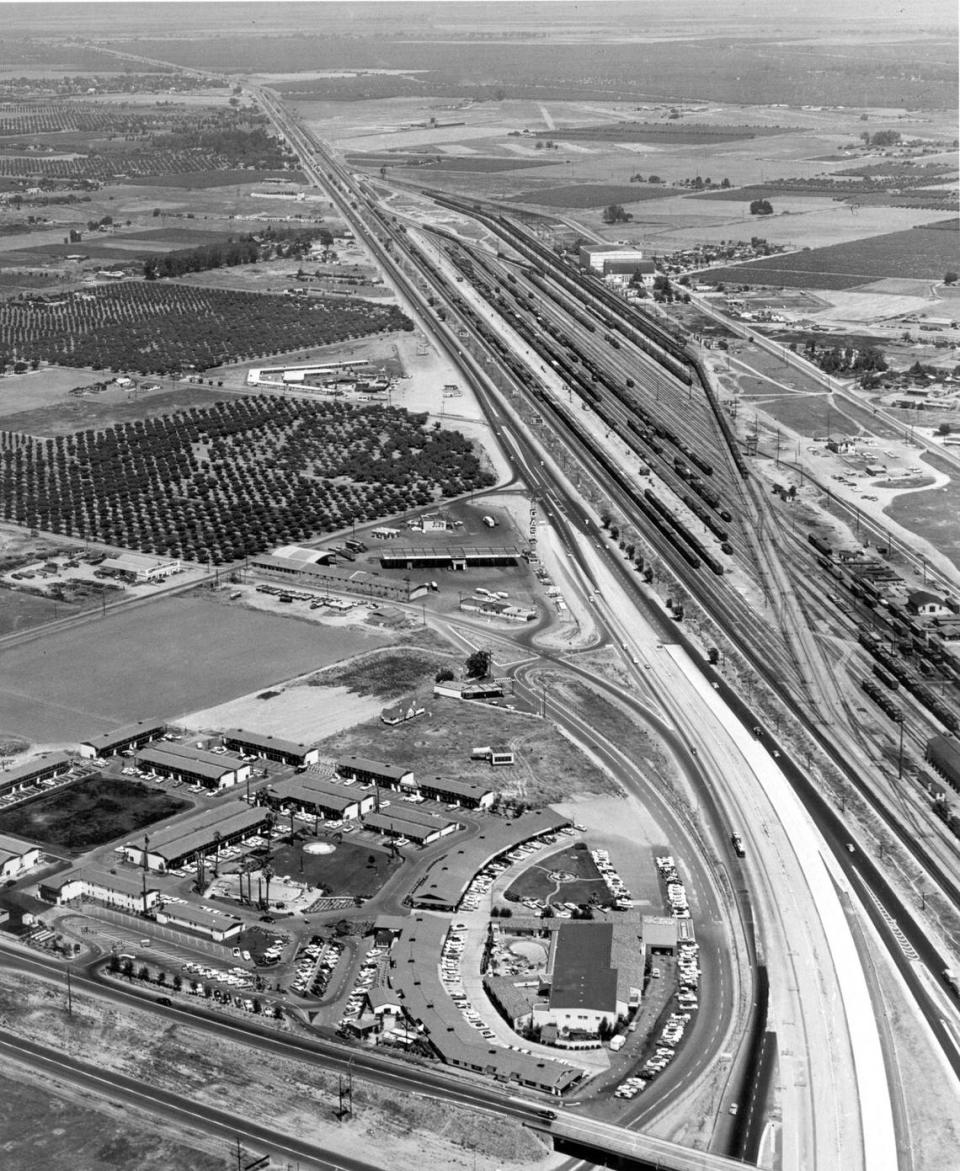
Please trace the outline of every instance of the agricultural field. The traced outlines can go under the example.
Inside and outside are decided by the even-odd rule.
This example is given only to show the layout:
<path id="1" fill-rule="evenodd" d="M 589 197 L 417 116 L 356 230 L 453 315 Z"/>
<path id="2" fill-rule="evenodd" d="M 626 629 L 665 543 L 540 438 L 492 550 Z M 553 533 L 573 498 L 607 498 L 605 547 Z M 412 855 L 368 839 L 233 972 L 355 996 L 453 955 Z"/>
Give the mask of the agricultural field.
<path id="1" fill-rule="evenodd" d="M 189 803 L 174 797 L 165 791 L 123 778 L 108 777 L 100 775 L 62 788 L 36 800 L 17 805 L 0 812 L 0 833 L 8 833 L 59 851 L 78 854 L 125 835 L 130 835 L 152 824 L 189 808 Z"/>
<path id="2" fill-rule="evenodd" d="M 347 155 L 348 165 L 390 170 L 400 168 L 414 168 L 418 170 L 435 170 L 482 174 L 555 165 L 555 159 L 491 157 L 455 154 L 419 154 L 400 152 L 394 153 L 386 152 L 368 154 L 358 153 Z"/>
<path id="3" fill-rule="evenodd" d="M 561 208 L 601 208 L 613 203 L 624 204 L 665 198 L 676 193 L 656 186 L 605 184 L 574 184 L 557 187 L 545 187 L 541 189 L 528 189 L 508 197 L 512 201 Z"/>
<path id="4" fill-rule="evenodd" d="M 170 719 L 255 692 L 346 658 L 369 647 L 368 635 L 361 629 L 326 626 L 250 609 L 223 606 L 200 594 L 160 600 L 133 610 L 108 611 L 104 618 L 53 632 L 6 649 L 0 667 L 0 729 L 39 744 L 79 742 L 83 738 L 157 713 Z"/>
<path id="5" fill-rule="evenodd" d="M 41 440 L 16 432 L 0 432 L 0 480 L 4 520 L 50 532 L 206 563 L 223 564 L 280 544 L 378 519 L 492 484 L 495 477 L 484 470 L 470 440 L 452 430 L 426 430 L 427 415 L 412 415 L 400 408 L 260 396 L 239 396 L 209 407 L 117 425 L 103 431 Z"/>
<path id="6" fill-rule="evenodd" d="M 277 874 L 323 888 L 324 894 L 332 896 L 348 895 L 369 898 L 376 894 L 388 878 L 402 863 L 402 858 L 395 858 L 382 849 L 356 845 L 346 840 L 341 840 L 330 854 L 310 854 L 302 849 L 302 842 L 292 845 L 282 845 L 271 853 L 271 866 Z M 282 817 L 277 826 L 282 832 L 287 826 Z M 295 822 L 295 827 L 300 830 L 307 823 Z"/>
<path id="7" fill-rule="evenodd" d="M 960 270 L 960 242 L 955 235 L 932 227 L 918 227 L 902 231 L 761 260 L 743 265 L 709 270 L 702 275 L 712 282 L 759 284 L 777 286 L 846 289 L 887 277 L 927 279 L 939 282 L 948 269 Z"/>
<path id="8" fill-rule="evenodd" d="M 630 142 L 693 146 L 719 144 L 746 139 L 797 133 L 799 128 L 763 125 L 757 126 L 733 126 L 701 125 L 676 121 L 667 123 L 618 122 L 591 126 L 566 127 L 552 131 L 537 131 L 537 137 L 575 141 L 580 140 L 600 142 L 626 143 Z"/>
<path id="9" fill-rule="evenodd" d="M 129 282 L 50 296 L 24 297 L 0 303 L 0 368 L 15 361 L 41 360 L 71 366 L 168 374 L 192 368 L 202 370 L 226 363 L 384 331 L 412 329 L 412 323 L 396 306 L 374 305 L 358 300 L 312 297 L 308 300 L 152 282 Z"/>

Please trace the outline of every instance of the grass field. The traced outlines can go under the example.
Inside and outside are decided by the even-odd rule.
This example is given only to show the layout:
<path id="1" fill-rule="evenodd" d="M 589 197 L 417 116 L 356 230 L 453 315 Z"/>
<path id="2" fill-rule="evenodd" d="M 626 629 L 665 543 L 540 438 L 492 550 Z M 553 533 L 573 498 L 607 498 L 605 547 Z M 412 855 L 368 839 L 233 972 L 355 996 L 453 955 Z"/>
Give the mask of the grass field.
<path id="1" fill-rule="evenodd" d="M 278 171 L 215 170 L 175 174 L 132 177 L 123 180 L 124 184 L 134 186 L 148 186 L 160 188 L 207 188 L 261 183 L 270 178 L 279 178 L 292 183 L 302 184 L 306 182 L 305 177 L 300 170 Z"/>
<path id="2" fill-rule="evenodd" d="M 57 850 L 80 853 L 122 836 L 128 836 L 143 828 L 188 808 L 188 803 L 166 792 L 126 779 L 97 776 L 51 793 L 34 801 L 0 812 L 0 831 L 43 844 Z"/>
<path id="3" fill-rule="evenodd" d="M 446 656 L 434 655 L 415 648 L 408 649 L 392 648 L 324 672 L 308 682 L 312 686 L 340 685 L 361 696 L 377 696 L 385 701 L 394 700 L 415 691 L 428 694 L 432 688 L 435 674 L 440 666 L 449 666 L 454 661 Z"/>
<path id="4" fill-rule="evenodd" d="M 532 866 L 516 879 L 507 890 L 504 897 L 509 901 L 517 901 L 525 897 L 542 900 L 555 905 L 567 902 L 605 906 L 612 903 L 612 896 L 588 849 L 573 847 L 557 855 L 553 855 L 546 864 Z M 555 875 L 560 872 L 571 876 L 571 880 L 558 881 Z"/>
<path id="5" fill-rule="evenodd" d="M 222 606 L 198 594 L 159 601 L 36 638 L 6 650 L 0 665 L 0 729 L 38 743 L 67 743 L 153 714 L 171 718 L 269 687 L 272 683 L 327 665 L 369 646 L 363 635 L 347 627 L 327 627 L 254 610 Z"/>
<path id="6" fill-rule="evenodd" d="M 614 203 L 623 204 L 664 198 L 677 193 L 658 185 L 650 186 L 640 184 L 628 185 L 584 183 L 528 190 L 509 196 L 511 201 L 528 203 L 561 208 L 598 208 Z"/>
<path id="7" fill-rule="evenodd" d="M 942 231 L 918 227 L 863 239 L 761 260 L 750 264 L 710 270 L 709 280 L 781 286 L 844 289 L 888 277 L 940 280 L 947 269 L 960 270 L 960 243 L 955 233 L 949 235 Z"/>
<path id="8" fill-rule="evenodd" d="M 334 896 L 348 895 L 353 896 L 372 897 L 389 877 L 402 863 L 402 859 L 391 858 L 385 851 L 356 845 L 345 840 L 336 845 L 334 853 L 325 855 L 310 854 L 301 850 L 300 845 L 282 847 L 272 855 L 272 865 L 276 873 L 323 888 L 325 893 Z"/>
<path id="9" fill-rule="evenodd" d="M 32 628 L 71 614 L 100 605 L 99 600 L 90 598 L 85 606 L 70 605 L 18 591 L 0 587 L 0 637 L 16 632 Z"/>

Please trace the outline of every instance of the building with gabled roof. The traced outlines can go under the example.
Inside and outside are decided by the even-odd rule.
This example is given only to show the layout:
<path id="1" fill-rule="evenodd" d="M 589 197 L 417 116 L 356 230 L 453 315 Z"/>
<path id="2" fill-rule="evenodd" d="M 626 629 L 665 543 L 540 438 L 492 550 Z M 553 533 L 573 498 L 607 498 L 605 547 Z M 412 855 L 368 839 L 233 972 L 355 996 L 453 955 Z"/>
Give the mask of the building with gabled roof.
<path id="1" fill-rule="evenodd" d="M 338 775 L 365 784 L 373 784 L 383 788 L 396 789 L 402 786 L 414 787 L 414 772 L 406 766 L 394 765 L 364 757 L 351 755 L 340 758 L 335 766 Z"/>
<path id="2" fill-rule="evenodd" d="M 72 765 L 72 759 L 64 752 L 52 752 L 0 773 L 0 796 L 9 793 L 26 788 L 38 782 L 56 777 L 68 771 Z"/>
<path id="3" fill-rule="evenodd" d="M 80 744 L 79 749 L 81 757 L 93 759 L 117 754 L 127 750 L 139 748 L 163 736 L 166 730 L 165 722 L 156 719 L 138 721 L 89 738 Z"/>
<path id="4" fill-rule="evenodd" d="M 240 729 L 232 728 L 222 734 L 224 745 L 232 751 L 239 752 L 290 765 L 301 766 L 316 763 L 320 757 L 319 747 L 312 747 L 303 743 Z"/>

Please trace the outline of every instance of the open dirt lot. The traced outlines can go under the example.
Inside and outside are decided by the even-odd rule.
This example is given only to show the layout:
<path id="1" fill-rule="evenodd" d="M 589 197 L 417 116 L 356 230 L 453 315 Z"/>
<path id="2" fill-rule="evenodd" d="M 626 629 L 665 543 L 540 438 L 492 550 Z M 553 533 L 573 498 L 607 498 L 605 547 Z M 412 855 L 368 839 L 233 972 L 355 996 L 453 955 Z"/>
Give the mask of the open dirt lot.
<path id="1" fill-rule="evenodd" d="M 0 728 L 46 743 L 66 743 L 154 714 L 171 718 L 259 689 L 328 664 L 369 647 L 378 636 L 349 627 L 331 628 L 236 607 L 221 606 L 200 594 L 163 600 L 25 642 L 6 651 L 0 666 Z"/>

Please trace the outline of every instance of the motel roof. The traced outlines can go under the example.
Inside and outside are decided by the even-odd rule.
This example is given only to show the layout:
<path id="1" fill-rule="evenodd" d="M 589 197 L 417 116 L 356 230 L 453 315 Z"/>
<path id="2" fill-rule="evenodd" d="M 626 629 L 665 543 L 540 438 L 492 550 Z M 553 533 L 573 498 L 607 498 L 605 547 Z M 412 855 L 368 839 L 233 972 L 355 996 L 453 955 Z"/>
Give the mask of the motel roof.
<path id="1" fill-rule="evenodd" d="M 228 930 L 243 921 L 237 917 L 220 913 L 211 909 L 178 903 L 173 904 L 165 903 L 160 913 L 172 919 L 190 926 Z"/>
<path id="2" fill-rule="evenodd" d="M 5 787 L 23 780 L 27 780 L 44 770 L 61 765 L 71 763 L 71 758 L 64 752 L 51 752 L 42 757 L 35 758 L 14 768 L 0 772 L 0 787 Z"/>
<path id="3" fill-rule="evenodd" d="M 425 812 L 413 806 L 406 804 L 395 806 L 391 803 L 387 810 L 380 810 L 383 814 L 388 814 L 399 821 L 420 827 L 432 828 L 441 828 L 452 823 L 451 820 L 431 813 Z"/>
<path id="4" fill-rule="evenodd" d="M 277 797 L 311 804 L 343 812 L 352 807 L 358 807 L 359 796 L 350 797 L 349 790 L 334 793 L 327 789 L 304 784 L 298 779 L 291 780 L 275 787 L 274 792 Z"/>
<path id="5" fill-rule="evenodd" d="M 215 753 L 209 750 L 198 748 L 192 745 L 173 742 L 165 742 L 156 746 L 157 750 L 172 756 L 192 761 L 199 761 L 209 764 L 221 766 L 222 771 L 234 771 L 244 764 L 237 756 L 227 753 Z M 222 768 L 226 764 L 229 768 Z"/>
<path id="6" fill-rule="evenodd" d="M 452 823 L 438 819 L 434 822 L 429 824 L 418 823 L 393 814 L 389 809 L 386 813 L 371 813 L 364 815 L 364 825 L 375 829 L 413 838 L 417 840 L 421 839 L 432 833 L 439 833 Z"/>
<path id="7" fill-rule="evenodd" d="M 10 835 L 0 833 L 0 850 L 5 852 L 12 856 L 18 857 L 22 856 L 32 850 L 40 848 L 37 845 Z"/>
<path id="8" fill-rule="evenodd" d="M 86 739 L 82 743 L 95 749 L 102 748 L 108 748 L 115 744 L 145 735 L 153 736 L 154 733 L 162 733 L 165 728 L 165 722 L 158 719 L 153 720 L 142 720 L 138 722 L 125 725 L 107 732 L 95 735 Z"/>
<path id="9" fill-rule="evenodd" d="M 233 728 L 226 730 L 223 734 L 224 738 L 241 742 L 247 744 L 289 753 L 293 755 L 303 755 L 312 746 L 302 743 L 253 732 L 246 731 L 242 729 Z"/>
<path id="10" fill-rule="evenodd" d="M 399 781 L 412 772 L 409 767 L 394 765 L 364 757 L 351 755 L 339 758 L 336 766 L 338 770 L 342 768 L 371 773 Z"/>
<path id="11" fill-rule="evenodd" d="M 143 876 L 145 872 L 141 870 L 112 873 L 100 867 L 90 866 L 72 870 L 44 881 L 44 885 L 59 891 L 68 884 L 77 881 L 83 881 L 120 894 L 138 898 L 143 892 Z M 150 874 L 147 881 L 147 892 L 156 891 L 155 875 Z"/>
<path id="12" fill-rule="evenodd" d="M 167 768 L 177 769 L 200 777 L 218 780 L 225 775 L 236 771 L 236 766 L 228 764 L 225 758 L 213 758 L 220 761 L 216 764 L 191 756 L 171 753 L 157 748 L 146 748 L 139 752 L 138 759 L 141 763 L 156 765 Z"/>
<path id="13" fill-rule="evenodd" d="M 421 788 L 429 788 L 460 797 L 469 797 L 480 799 L 493 791 L 487 786 L 474 782 L 436 777 L 432 780 L 422 779 L 419 783 Z"/>
<path id="14" fill-rule="evenodd" d="M 149 839 L 149 852 L 165 858 L 180 857 L 213 844 L 216 831 L 225 839 L 235 834 L 262 825 L 270 813 L 266 808 L 249 808 L 236 802 L 237 806 L 232 812 L 225 812 L 230 806 L 204 811 L 203 815 L 190 818 L 147 835 Z M 128 839 L 127 845 L 135 849 L 143 849 L 143 834 L 138 838 Z"/>

